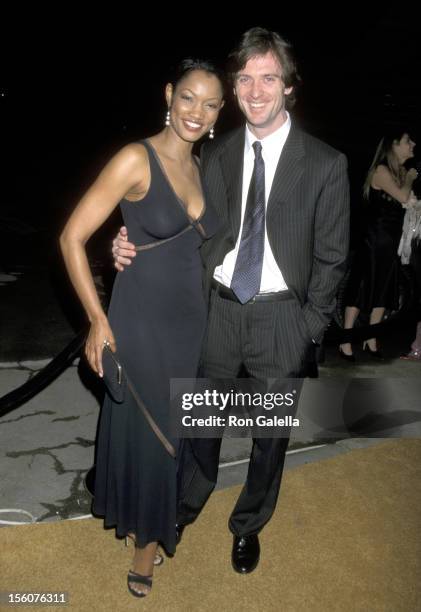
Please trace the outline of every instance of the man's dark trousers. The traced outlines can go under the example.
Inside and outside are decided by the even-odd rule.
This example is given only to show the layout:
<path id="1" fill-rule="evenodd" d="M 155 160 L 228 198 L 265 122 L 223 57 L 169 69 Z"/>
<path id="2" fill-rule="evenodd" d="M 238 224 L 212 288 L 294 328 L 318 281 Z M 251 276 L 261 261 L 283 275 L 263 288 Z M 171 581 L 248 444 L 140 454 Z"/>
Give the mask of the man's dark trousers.
<path id="1" fill-rule="evenodd" d="M 208 326 L 202 356 L 203 377 L 221 379 L 235 379 L 243 366 L 249 376 L 264 383 L 267 378 L 287 378 L 304 376 L 312 350 L 311 342 L 305 334 L 305 324 L 299 303 L 290 292 L 285 292 L 285 300 L 269 302 L 252 302 L 244 305 L 222 298 L 212 289 Z M 254 438 L 247 478 L 229 521 L 231 533 L 239 537 L 258 533 L 270 519 L 274 511 L 279 493 L 285 457 L 289 439 L 289 432 L 285 432 L 285 437 L 273 438 Z M 183 442 L 183 469 L 177 523 L 190 524 L 197 517 L 215 486 L 217 478 L 221 439 L 194 438 Z"/>

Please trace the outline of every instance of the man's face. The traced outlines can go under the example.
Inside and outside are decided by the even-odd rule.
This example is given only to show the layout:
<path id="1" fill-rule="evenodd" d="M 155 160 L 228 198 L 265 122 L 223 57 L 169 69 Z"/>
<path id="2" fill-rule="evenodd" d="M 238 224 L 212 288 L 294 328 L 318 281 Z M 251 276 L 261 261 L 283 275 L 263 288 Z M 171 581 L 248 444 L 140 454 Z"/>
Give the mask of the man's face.
<path id="1" fill-rule="evenodd" d="M 245 116 L 250 129 L 259 138 L 263 138 L 278 129 L 286 120 L 285 103 L 285 96 L 291 93 L 293 87 L 285 88 L 282 78 L 282 68 L 275 56 L 270 51 L 264 55 L 255 56 L 248 61 L 243 69 L 237 73 L 235 83 L 234 90 L 240 108 Z"/>

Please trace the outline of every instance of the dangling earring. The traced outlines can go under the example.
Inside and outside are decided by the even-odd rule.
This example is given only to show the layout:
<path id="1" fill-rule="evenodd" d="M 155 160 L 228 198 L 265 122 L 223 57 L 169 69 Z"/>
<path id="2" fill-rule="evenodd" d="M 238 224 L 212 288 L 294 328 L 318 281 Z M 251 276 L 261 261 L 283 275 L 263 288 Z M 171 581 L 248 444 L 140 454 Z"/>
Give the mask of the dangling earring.
<path id="1" fill-rule="evenodd" d="M 212 126 L 209 132 L 209 139 L 213 139 L 214 137 L 214 129 Z"/>
<path id="2" fill-rule="evenodd" d="M 168 126 L 170 125 L 170 110 L 168 109 L 166 116 L 165 125 Z"/>

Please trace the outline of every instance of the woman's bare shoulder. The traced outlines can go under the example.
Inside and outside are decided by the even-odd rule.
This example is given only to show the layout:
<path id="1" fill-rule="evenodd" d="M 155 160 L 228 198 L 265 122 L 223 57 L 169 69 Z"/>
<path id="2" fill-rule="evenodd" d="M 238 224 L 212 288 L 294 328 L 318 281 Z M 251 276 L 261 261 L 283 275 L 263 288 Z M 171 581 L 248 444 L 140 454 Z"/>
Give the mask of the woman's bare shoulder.
<path id="1" fill-rule="evenodd" d="M 383 164 L 379 164 L 376 168 L 373 175 L 384 176 L 392 176 L 390 169 L 385 165 Z"/>
<path id="2" fill-rule="evenodd" d="M 146 148 L 142 143 L 138 142 L 134 142 L 128 144 L 121 148 L 117 154 L 121 161 L 125 161 L 128 163 L 138 163 L 142 165 L 148 161 L 148 154 Z"/>
<path id="3" fill-rule="evenodd" d="M 371 182 L 371 186 L 376 189 L 383 189 L 384 184 L 389 185 L 391 181 L 395 184 L 395 181 L 390 170 L 387 166 L 383 164 L 379 164 L 374 171 L 372 177 Z"/>
<path id="4" fill-rule="evenodd" d="M 134 142 L 126 145 L 117 152 L 106 166 L 105 171 L 110 170 L 113 176 L 130 177 L 130 181 L 135 183 L 142 180 L 149 175 L 149 167 L 148 154 L 144 144 Z"/>

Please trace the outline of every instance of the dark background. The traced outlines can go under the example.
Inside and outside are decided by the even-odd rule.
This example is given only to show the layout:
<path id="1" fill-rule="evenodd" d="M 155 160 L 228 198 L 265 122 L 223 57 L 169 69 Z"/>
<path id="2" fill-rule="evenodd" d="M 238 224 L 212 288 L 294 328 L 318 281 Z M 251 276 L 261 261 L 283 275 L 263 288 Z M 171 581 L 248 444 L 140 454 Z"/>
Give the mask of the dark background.
<path id="1" fill-rule="evenodd" d="M 257 24 L 278 31 L 294 44 L 303 81 L 293 116 L 306 130 L 347 154 L 351 181 L 353 236 L 357 234 L 361 209 L 361 185 L 385 126 L 403 123 L 417 142 L 421 129 L 421 50 L 419 21 L 411 6 L 366 5 L 335 9 L 296 4 L 293 8 L 246 5 L 229 5 L 229 11 L 251 15 L 226 22 L 227 5 L 196 3 L 192 8 L 187 5 L 148 5 L 148 16 L 144 5 L 121 6 L 101 5 L 96 11 L 65 4 L 42 13 L 39 8 L 31 14 L 22 5 L 20 13 L 2 21 L 0 103 L 2 174 L 0 193 L 0 272 L 46 270 L 54 294 L 70 319 L 81 308 L 70 306 L 70 290 L 65 288 L 65 274 L 57 247 L 57 237 L 73 206 L 104 164 L 123 144 L 155 133 L 163 127 L 166 109 L 163 90 L 172 65 L 185 56 L 209 57 L 221 65 L 241 32 Z M 8 330 L 17 330 L 29 310 L 35 319 L 51 298 L 49 290 L 40 288 L 38 298 L 32 297 L 37 285 L 33 285 L 21 299 L 16 289 L 8 291 L 7 303 L 0 304 L 0 317 L 6 318 Z M 90 248 L 93 265 L 108 266 L 111 273 L 109 241 L 119 223 L 118 211 L 92 241 Z M 220 132 L 238 124 L 240 116 L 230 95 L 215 131 Z M 30 310 L 26 301 L 34 299 Z M 73 328 L 80 323 L 76 315 Z"/>
<path id="2" fill-rule="evenodd" d="M 11 41 L 4 44 L 2 55 L 4 69 L 0 91 L 3 165 L 2 201 L 23 208 L 32 220 L 60 217 L 95 176 L 103 163 L 123 144 L 153 133 L 163 127 L 165 108 L 163 90 L 171 65 L 185 55 L 206 56 L 222 63 L 241 32 L 253 25 L 261 25 L 278 31 L 293 43 L 298 57 L 303 83 L 294 115 L 307 130 L 348 154 L 352 176 L 366 170 L 385 124 L 404 122 L 417 136 L 421 121 L 421 87 L 420 83 L 421 49 L 418 20 L 406 6 L 392 9 L 365 6 L 363 10 L 312 11 L 302 5 L 288 12 L 282 9 L 264 11 L 266 19 L 236 20 L 235 25 L 224 22 L 223 9 L 213 5 L 196 5 L 194 11 L 181 6 L 178 15 L 169 14 L 163 4 L 161 14 L 147 19 L 121 11 L 113 26 L 81 17 L 63 15 L 55 24 L 53 13 L 48 15 L 51 25 L 42 27 L 42 18 L 31 27 L 29 15 L 25 27 L 14 21 L 16 37 L 3 26 Z M 231 127 L 238 116 L 232 99 L 222 113 L 218 132 Z M 196 13 L 198 20 L 184 21 Z"/>

